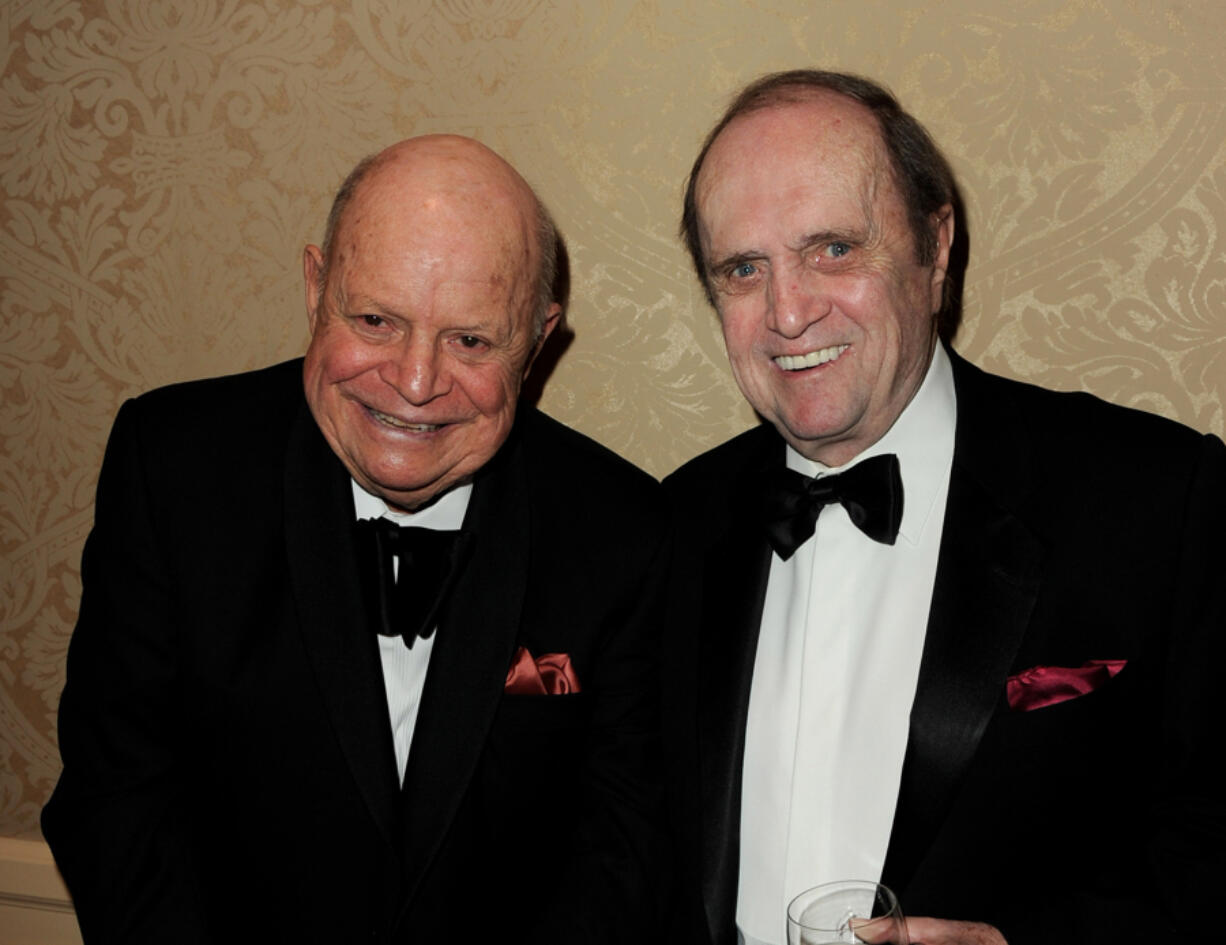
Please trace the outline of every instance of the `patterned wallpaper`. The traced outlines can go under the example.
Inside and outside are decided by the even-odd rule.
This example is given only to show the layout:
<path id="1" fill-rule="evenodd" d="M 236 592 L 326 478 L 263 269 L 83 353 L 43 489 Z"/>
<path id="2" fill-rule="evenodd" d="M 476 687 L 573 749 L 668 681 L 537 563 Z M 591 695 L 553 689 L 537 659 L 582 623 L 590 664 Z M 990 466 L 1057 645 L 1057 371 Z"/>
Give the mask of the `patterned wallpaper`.
<path id="1" fill-rule="evenodd" d="M 250 368 L 300 354 L 306 341 L 299 258 L 302 244 L 318 239 L 332 191 L 356 159 L 408 134 L 448 130 L 477 136 L 509 158 L 541 192 L 568 237 L 572 283 L 569 344 L 558 347 L 542 406 L 659 475 L 754 422 L 731 383 L 718 333 L 675 235 L 682 179 L 704 133 L 737 85 L 765 71 L 811 64 L 859 71 L 886 81 L 945 146 L 961 182 L 970 252 L 958 349 L 986 368 L 1061 388 L 1082 388 L 1222 434 L 1226 382 L 1226 9 L 1212 0 L 1016 0 L 1007 6 L 966 0 L 352 0 L 0 0 L 0 178 L 5 193 L 0 232 L 0 835 L 37 836 L 37 814 L 58 772 L 54 722 L 65 651 L 80 593 L 79 557 L 108 426 L 122 398 L 171 381 Z"/>

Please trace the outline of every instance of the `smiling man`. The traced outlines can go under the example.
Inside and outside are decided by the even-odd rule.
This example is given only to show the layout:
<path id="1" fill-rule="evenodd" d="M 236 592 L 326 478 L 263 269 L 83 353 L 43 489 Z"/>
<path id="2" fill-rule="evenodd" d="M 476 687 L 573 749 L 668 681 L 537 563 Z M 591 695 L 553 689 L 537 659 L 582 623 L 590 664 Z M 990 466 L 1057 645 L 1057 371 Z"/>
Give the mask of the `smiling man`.
<path id="1" fill-rule="evenodd" d="M 1220 700 L 1211 698 L 1226 636 L 1226 453 L 1219 439 L 1079 394 L 1056 394 L 982 374 L 937 340 L 956 230 L 952 173 L 922 126 L 876 83 L 836 72 L 798 71 L 767 76 L 742 91 L 708 137 L 688 180 L 682 230 L 700 280 L 719 317 L 736 383 L 765 423 L 694 460 L 664 483 L 678 524 L 666 664 L 665 739 L 681 863 L 673 931 L 677 942 L 759 945 L 786 941 L 786 904 L 810 886 L 851 878 L 884 882 L 899 894 L 913 942 L 934 945 L 1035 945 L 1136 942 L 1220 933 L 1199 899 L 1223 884 L 1226 813 L 1209 750 L 1224 720 Z"/>
<path id="2" fill-rule="evenodd" d="M 305 361 L 154 391 L 123 406 L 108 445 L 83 564 L 84 594 L 59 715 L 64 773 L 44 814 L 44 828 L 75 900 L 86 942 L 580 942 L 634 942 L 654 928 L 656 690 L 653 657 L 663 514 L 654 481 L 599 446 L 518 402 L 522 382 L 561 313 L 553 292 L 559 236 L 531 189 L 504 160 L 469 138 L 431 135 L 402 142 L 359 164 L 337 194 L 322 245 L 303 254 L 310 342 Z"/>

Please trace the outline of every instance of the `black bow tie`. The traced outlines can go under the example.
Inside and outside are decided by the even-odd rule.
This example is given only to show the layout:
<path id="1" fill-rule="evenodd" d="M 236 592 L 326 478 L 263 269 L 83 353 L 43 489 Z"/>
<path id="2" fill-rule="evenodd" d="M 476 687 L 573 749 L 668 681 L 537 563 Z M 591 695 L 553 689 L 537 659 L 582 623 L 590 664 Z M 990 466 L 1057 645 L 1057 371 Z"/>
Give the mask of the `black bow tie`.
<path id="1" fill-rule="evenodd" d="M 447 596 L 459 571 L 467 545 L 466 536 L 457 531 L 436 530 L 412 526 L 399 526 L 385 518 L 355 521 L 355 535 L 361 572 L 368 599 L 375 607 L 378 619 L 377 630 L 381 636 L 400 636 L 410 648 L 417 637 L 428 638 L 441 618 Z M 398 571 L 393 569 L 393 558 L 399 561 Z"/>
<path id="2" fill-rule="evenodd" d="M 852 522 L 873 540 L 893 546 L 901 522 L 903 506 L 903 489 L 897 457 L 893 453 L 869 458 L 842 473 L 813 478 L 785 467 L 772 469 L 767 475 L 762 495 L 761 513 L 769 542 L 782 559 L 786 560 L 813 534 L 818 516 L 825 505 L 838 501 L 844 506 Z"/>

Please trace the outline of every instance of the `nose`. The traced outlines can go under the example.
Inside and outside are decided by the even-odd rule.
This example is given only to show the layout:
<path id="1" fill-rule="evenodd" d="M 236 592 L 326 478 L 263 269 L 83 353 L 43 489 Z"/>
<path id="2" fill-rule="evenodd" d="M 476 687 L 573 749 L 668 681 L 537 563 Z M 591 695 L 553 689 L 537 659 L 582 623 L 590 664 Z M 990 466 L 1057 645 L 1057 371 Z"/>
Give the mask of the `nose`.
<path id="1" fill-rule="evenodd" d="M 409 403 L 415 406 L 421 406 L 446 393 L 449 387 L 449 377 L 442 356 L 431 339 L 422 337 L 408 337 L 402 344 L 397 352 L 384 363 L 381 375 L 384 381 L 394 388 Z"/>
<path id="2" fill-rule="evenodd" d="M 831 310 L 830 296 L 824 289 L 820 275 L 806 271 L 801 267 L 777 267 L 772 269 L 767 296 L 767 327 L 786 338 L 798 338 L 813 324 L 825 317 Z"/>

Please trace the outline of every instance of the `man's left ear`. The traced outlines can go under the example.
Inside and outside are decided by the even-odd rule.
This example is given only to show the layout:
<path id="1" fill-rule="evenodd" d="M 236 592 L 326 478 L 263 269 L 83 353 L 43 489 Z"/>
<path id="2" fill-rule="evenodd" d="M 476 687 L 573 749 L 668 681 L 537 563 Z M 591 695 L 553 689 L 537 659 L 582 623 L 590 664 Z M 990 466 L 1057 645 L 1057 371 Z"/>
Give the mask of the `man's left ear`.
<path id="1" fill-rule="evenodd" d="M 530 370 L 548 338 L 560 321 L 562 308 L 559 303 L 555 302 L 550 305 L 541 331 L 533 346 L 532 351 L 525 365 L 523 372 L 523 378 L 527 377 Z"/>
<path id="2" fill-rule="evenodd" d="M 951 249 L 955 234 L 955 213 L 951 204 L 946 204 L 929 216 L 936 242 L 936 249 L 930 286 L 931 310 L 934 314 L 944 307 L 944 286 L 947 276 Z"/>

